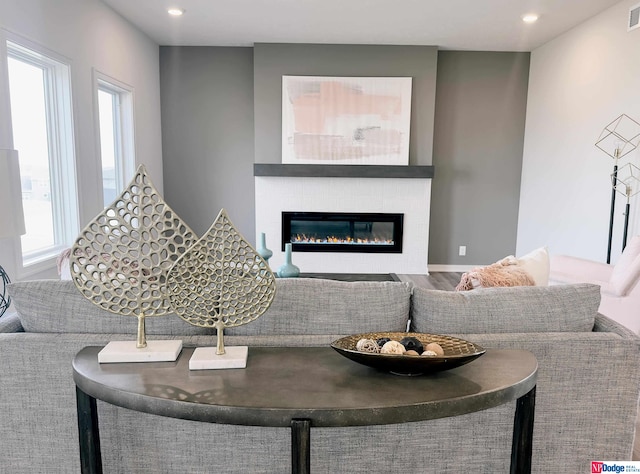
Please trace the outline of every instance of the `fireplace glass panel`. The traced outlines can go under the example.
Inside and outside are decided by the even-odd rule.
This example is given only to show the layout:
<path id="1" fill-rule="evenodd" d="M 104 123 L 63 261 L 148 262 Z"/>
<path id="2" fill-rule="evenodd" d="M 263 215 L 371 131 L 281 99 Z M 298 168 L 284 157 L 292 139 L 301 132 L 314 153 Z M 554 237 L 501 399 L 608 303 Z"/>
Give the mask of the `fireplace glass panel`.
<path id="1" fill-rule="evenodd" d="M 282 217 L 282 249 L 285 243 L 291 242 L 294 251 L 313 252 L 357 252 L 402 253 L 402 228 L 403 214 L 355 213 L 283 212 Z"/>

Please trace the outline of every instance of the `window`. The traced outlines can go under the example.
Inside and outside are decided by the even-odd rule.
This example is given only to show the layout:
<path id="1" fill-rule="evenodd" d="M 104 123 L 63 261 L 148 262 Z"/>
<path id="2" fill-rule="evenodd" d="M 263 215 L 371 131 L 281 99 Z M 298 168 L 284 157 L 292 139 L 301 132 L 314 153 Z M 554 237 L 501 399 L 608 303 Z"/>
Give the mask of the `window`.
<path id="1" fill-rule="evenodd" d="M 13 144 L 19 155 L 26 233 L 21 239 L 23 266 L 28 266 L 57 255 L 61 250 L 69 245 L 78 233 L 78 213 L 75 168 L 69 65 L 37 50 L 7 40 L 7 59 Z"/>
<path id="2" fill-rule="evenodd" d="M 98 123 L 101 161 L 102 167 L 103 201 L 105 207 L 111 204 L 116 197 L 121 193 L 134 174 L 135 162 L 133 137 L 132 96 L 131 88 L 113 79 L 96 72 Z"/>

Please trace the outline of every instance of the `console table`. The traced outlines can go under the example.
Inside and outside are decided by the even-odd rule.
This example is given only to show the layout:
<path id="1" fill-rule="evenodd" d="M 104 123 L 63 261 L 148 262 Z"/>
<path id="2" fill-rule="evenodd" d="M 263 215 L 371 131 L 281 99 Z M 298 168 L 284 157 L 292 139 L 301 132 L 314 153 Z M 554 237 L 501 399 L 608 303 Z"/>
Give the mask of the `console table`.
<path id="1" fill-rule="evenodd" d="M 187 366 L 194 349 L 185 347 L 176 362 L 99 364 L 96 357 L 102 347 L 85 347 L 73 359 L 73 375 L 76 386 L 81 464 L 83 473 L 102 473 L 96 398 L 120 407 L 168 417 L 217 423 L 291 428 L 292 452 L 292 470 L 293 474 L 310 472 L 310 427 L 337 427 L 401 423 L 455 416 L 486 409 L 516 400 L 511 461 L 511 473 L 530 473 L 537 370 L 537 361 L 530 352 L 519 350 L 489 350 L 473 362 L 452 370 L 431 375 L 408 377 L 393 375 L 360 365 L 343 357 L 329 347 L 290 348 L 250 347 L 247 369 L 199 371 L 199 377 L 191 377 Z M 232 387 L 233 393 L 210 395 L 213 384 L 217 387 Z M 158 387 L 172 387 L 159 396 Z M 345 386 L 345 375 L 353 382 Z"/>

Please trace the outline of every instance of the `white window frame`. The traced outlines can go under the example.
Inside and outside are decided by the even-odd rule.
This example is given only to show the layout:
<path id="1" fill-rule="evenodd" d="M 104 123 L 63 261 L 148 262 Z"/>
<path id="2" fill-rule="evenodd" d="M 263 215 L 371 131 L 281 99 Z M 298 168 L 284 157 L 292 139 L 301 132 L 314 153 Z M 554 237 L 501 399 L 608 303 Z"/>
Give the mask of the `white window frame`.
<path id="1" fill-rule="evenodd" d="M 68 59 L 39 45 L 6 31 L 2 41 L 2 59 L 8 79 L 8 56 L 44 69 L 45 93 L 52 207 L 54 227 L 54 245 L 48 248 L 23 254 L 20 239 L 16 238 L 16 249 L 18 277 L 22 279 L 49 269 L 54 265 L 57 257 L 61 251 L 70 246 L 79 233 L 79 209 L 76 173 L 76 160 L 71 83 L 71 64 Z M 7 94 L 10 102 L 10 93 L 7 81 Z"/>
<path id="2" fill-rule="evenodd" d="M 117 103 L 113 112 L 114 122 L 113 126 L 114 130 L 115 169 L 116 183 L 116 193 L 120 194 L 132 178 L 135 172 L 134 88 L 93 68 L 94 112 L 95 130 L 97 149 L 97 154 L 100 163 L 101 187 L 103 183 L 100 128 L 99 107 L 99 90 L 104 91 L 114 95 L 117 99 Z M 103 202 L 102 193 L 99 202 Z"/>

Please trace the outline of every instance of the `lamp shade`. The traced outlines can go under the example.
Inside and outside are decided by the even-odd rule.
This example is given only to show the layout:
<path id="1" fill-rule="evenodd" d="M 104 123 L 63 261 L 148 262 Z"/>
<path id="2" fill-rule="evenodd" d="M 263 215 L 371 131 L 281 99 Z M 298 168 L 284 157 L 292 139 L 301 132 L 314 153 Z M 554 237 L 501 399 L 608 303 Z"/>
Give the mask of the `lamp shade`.
<path id="1" fill-rule="evenodd" d="M 627 163 L 619 168 L 616 173 L 612 174 L 612 183 L 614 190 L 628 198 L 628 199 L 640 193 L 640 168 L 631 163 Z"/>
<path id="2" fill-rule="evenodd" d="M 0 149 L 0 212 L 2 216 L 0 220 L 0 238 L 13 237 L 25 234 L 24 212 L 23 214 L 21 182 L 19 167 L 18 154 L 17 150 L 6 149 Z"/>
<path id="3" fill-rule="evenodd" d="M 613 158 L 617 160 L 628 154 L 637 148 L 640 144 L 640 123 L 625 114 L 623 114 L 607 125 L 596 142 L 596 146 Z"/>

